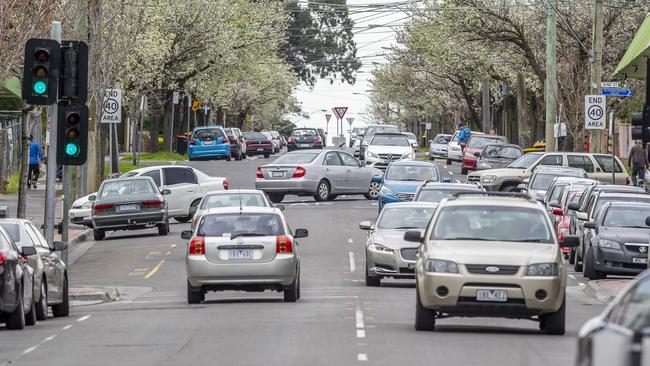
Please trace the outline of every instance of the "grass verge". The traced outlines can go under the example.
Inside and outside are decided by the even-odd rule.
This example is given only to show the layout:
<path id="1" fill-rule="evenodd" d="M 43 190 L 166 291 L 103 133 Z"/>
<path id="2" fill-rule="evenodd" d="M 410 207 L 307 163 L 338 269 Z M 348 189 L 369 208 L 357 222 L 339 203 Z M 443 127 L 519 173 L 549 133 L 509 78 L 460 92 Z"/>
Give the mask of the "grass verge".
<path id="1" fill-rule="evenodd" d="M 164 152 L 160 151 L 156 153 L 144 153 L 140 154 L 140 160 L 150 162 L 160 162 L 179 161 L 183 161 L 187 160 L 187 156 L 179 154 L 175 152 Z M 133 160 L 132 155 L 128 155 L 121 158 L 121 160 Z"/>

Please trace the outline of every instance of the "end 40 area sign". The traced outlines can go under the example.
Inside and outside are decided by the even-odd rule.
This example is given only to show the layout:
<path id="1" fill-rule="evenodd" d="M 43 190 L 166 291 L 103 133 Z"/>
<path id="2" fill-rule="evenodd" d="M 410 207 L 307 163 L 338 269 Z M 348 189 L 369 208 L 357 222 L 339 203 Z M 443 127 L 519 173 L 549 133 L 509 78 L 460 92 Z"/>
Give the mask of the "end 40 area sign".
<path id="1" fill-rule="evenodd" d="M 586 95 L 585 98 L 585 129 L 605 129 L 605 121 L 606 117 L 605 113 L 606 107 L 606 97 L 601 95 Z"/>

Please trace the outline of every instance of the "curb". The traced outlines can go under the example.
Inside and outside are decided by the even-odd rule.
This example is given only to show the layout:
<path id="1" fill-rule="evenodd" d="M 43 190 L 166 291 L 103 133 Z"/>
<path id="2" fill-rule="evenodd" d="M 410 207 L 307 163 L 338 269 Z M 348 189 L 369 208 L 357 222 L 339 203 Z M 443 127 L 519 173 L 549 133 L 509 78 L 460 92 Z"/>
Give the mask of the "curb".
<path id="1" fill-rule="evenodd" d="M 120 291 L 116 288 L 112 287 L 104 288 L 81 288 L 71 287 L 69 295 L 70 300 L 75 301 L 79 301 L 84 302 L 93 301 L 110 302 L 115 301 L 120 299 L 121 295 Z"/>
<path id="2" fill-rule="evenodd" d="M 92 229 L 86 229 L 68 241 L 68 244 L 77 244 L 85 241 L 89 238 L 93 231 Z"/>
<path id="3" fill-rule="evenodd" d="M 593 280 L 587 282 L 584 290 L 585 294 L 595 299 L 604 303 L 608 303 L 612 301 L 626 286 L 619 288 L 608 288 L 610 289 L 600 287 L 599 283 L 604 280 Z"/>

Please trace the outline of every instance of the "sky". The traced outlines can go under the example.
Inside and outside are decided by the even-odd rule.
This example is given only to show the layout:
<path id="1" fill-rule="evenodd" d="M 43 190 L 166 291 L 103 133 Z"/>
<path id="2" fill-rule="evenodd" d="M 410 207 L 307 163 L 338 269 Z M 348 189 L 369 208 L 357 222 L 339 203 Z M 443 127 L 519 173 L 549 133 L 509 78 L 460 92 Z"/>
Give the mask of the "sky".
<path id="1" fill-rule="evenodd" d="M 405 24 L 406 14 L 398 8 L 408 1 L 402 0 L 348 0 L 350 17 L 354 22 L 354 39 L 357 45 L 357 55 L 361 61 L 362 66 L 356 76 L 357 80 L 354 85 L 344 84 L 338 81 L 333 84 L 327 79 L 318 81 L 312 89 L 304 84 L 299 85 L 294 94 L 301 104 L 303 112 L 310 115 L 309 120 L 296 117 L 290 119 L 299 127 L 327 128 L 325 114 L 333 114 L 332 107 L 348 107 L 343 123 L 343 129 L 346 136 L 349 128 L 345 118 L 350 117 L 355 117 L 352 127 L 359 127 L 371 122 L 365 114 L 370 103 L 366 92 L 370 89 L 369 81 L 371 70 L 377 66 L 373 63 L 387 63 L 384 54 L 391 52 L 385 49 L 395 44 L 395 31 Z M 333 115 L 329 124 L 328 132 L 329 139 L 336 135 L 336 119 Z"/>

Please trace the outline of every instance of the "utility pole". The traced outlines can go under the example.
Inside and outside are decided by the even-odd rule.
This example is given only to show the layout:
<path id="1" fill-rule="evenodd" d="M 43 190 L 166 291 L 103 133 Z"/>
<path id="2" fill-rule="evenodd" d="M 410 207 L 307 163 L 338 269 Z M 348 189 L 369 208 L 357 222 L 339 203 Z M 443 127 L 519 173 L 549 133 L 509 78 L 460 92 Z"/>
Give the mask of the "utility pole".
<path id="1" fill-rule="evenodd" d="M 46 179 L 46 190 L 44 218 L 45 234 L 45 238 L 48 243 L 52 243 L 54 238 L 54 228 L 56 201 L 56 193 L 57 151 L 57 127 L 58 105 L 57 100 L 48 106 L 48 122 L 50 125 L 50 136 L 47 156 Z M 57 21 L 53 21 L 51 28 L 51 39 L 61 42 L 61 23 Z M 58 91 L 56 91 L 57 97 L 58 100 Z"/>
<path id="2" fill-rule="evenodd" d="M 554 128 L 557 117 L 557 76 L 556 51 L 557 45 L 557 16 L 556 12 L 557 4 L 557 0 L 548 0 L 547 11 L 546 64 L 546 72 L 545 99 L 546 103 L 545 134 L 545 151 L 555 151 Z"/>
<path id="3" fill-rule="evenodd" d="M 602 65 L 603 43 L 603 30 L 604 26 L 603 15 L 603 0 L 595 0 L 594 9 L 593 35 L 592 44 L 592 48 L 590 58 L 591 63 L 590 86 L 590 95 L 599 95 L 602 78 Z M 591 152 L 596 153 L 605 153 L 607 150 L 607 138 L 605 130 L 590 130 L 589 135 Z"/>

